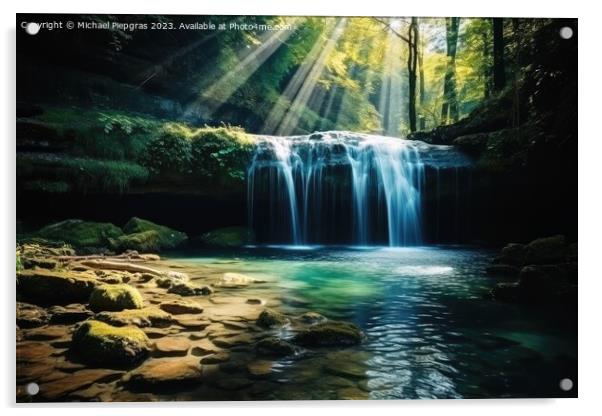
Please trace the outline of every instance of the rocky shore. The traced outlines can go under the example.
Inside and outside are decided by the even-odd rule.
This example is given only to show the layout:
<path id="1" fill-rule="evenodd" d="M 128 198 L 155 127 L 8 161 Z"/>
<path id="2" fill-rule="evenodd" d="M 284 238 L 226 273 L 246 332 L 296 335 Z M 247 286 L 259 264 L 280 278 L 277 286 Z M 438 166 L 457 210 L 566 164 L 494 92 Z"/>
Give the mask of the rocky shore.
<path id="1" fill-rule="evenodd" d="M 18 245 L 17 298 L 17 401 L 110 401 L 255 399 L 268 398 L 277 381 L 278 366 L 321 351 L 326 357 L 322 362 L 338 398 L 350 399 L 367 398 L 367 392 L 360 388 L 363 375 L 362 367 L 354 363 L 355 351 L 348 349 L 362 342 L 365 334 L 352 323 L 334 321 L 311 311 L 296 315 L 282 313 L 282 294 L 269 289 L 271 283 L 238 273 L 228 273 L 205 266 L 192 266 L 182 262 L 161 259 L 157 254 L 141 254 L 132 250 L 116 255 L 78 255 L 69 245 L 51 246 L 31 242 Z M 33 381 L 40 386 L 39 394 L 33 397 L 26 394 L 26 386 Z"/>
<path id="2" fill-rule="evenodd" d="M 558 306 L 569 307 L 576 305 L 577 299 L 578 266 L 577 259 L 577 243 L 569 243 L 563 235 L 549 237 L 537 239 L 527 244 L 513 243 L 506 245 L 486 271 L 490 276 L 507 280 L 499 283 L 492 289 L 491 294 L 494 299 L 507 302 L 511 302 L 535 304 L 554 304 Z"/>

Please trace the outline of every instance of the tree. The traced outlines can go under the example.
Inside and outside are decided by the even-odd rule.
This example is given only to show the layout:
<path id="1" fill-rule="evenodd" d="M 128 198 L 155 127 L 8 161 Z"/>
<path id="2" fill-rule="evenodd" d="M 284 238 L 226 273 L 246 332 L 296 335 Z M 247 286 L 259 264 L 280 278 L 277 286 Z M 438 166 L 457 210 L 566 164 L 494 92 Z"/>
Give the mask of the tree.
<path id="1" fill-rule="evenodd" d="M 412 17 L 408 32 L 408 38 L 409 40 L 408 45 L 409 49 L 408 60 L 409 95 L 409 117 L 410 131 L 415 133 L 416 129 L 416 82 L 417 78 L 416 74 L 418 54 L 418 26 L 416 17 Z"/>
<path id="2" fill-rule="evenodd" d="M 493 18 L 493 55 L 494 59 L 493 66 L 493 87 L 495 92 L 501 91 L 505 86 L 506 81 L 505 76 L 504 51 L 504 22 L 503 18 Z"/>
<path id="3" fill-rule="evenodd" d="M 457 95 L 456 84 L 456 56 L 459 27 L 460 18 L 456 17 L 446 18 L 446 45 L 447 49 L 446 60 L 446 71 L 444 79 L 444 88 L 441 115 L 442 122 L 448 122 L 450 119 L 454 122 L 458 121 L 459 115 Z"/>

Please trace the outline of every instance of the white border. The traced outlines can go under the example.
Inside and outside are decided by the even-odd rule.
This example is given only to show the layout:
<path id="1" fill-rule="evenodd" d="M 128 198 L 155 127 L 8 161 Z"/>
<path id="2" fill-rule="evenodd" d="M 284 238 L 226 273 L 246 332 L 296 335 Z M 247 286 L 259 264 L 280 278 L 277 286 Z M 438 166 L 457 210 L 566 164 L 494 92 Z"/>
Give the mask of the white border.
<path id="1" fill-rule="evenodd" d="M 600 408 L 599 401 L 601 382 L 600 354 L 602 345 L 600 335 L 599 308 L 602 276 L 599 260 L 601 247 L 600 206 L 602 139 L 600 123 L 602 108 L 600 42 L 602 17 L 593 1 L 583 2 L 550 0 L 530 3 L 524 0 L 505 0 L 496 2 L 460 0 L 427 1 L 379 0 L 241 0 L 192 1 L 104 0 L 99 2 L 65 1 L 61 0 L 49 2 L 28 0 L 9 4 L 2 2 L 0 16 L 3 34 L 1 76 L 3 87 L 1 122 L 4 134 L 2 138 L 2 186 L 4 197 L 0 208 L 2 223 L 1 275 L 4 310 L 4 339 L 0 344 L 1 356 L 4 361 L 0 378 L 1 405 L 9 408 L 8 413 L 68 415 L 91 411 L 95 413 L 162 415 L 173 405 L 178 415 L 235 413 L 241 415 L 300 415 L 307 416 L 308 412 L 343 412 L 347 415 L 362 415 L 374 412 L 378 414 L 461 415 L 505 415 L 526 412 L 550 415 L 589 414 Z M 15 156 L 15 12 L 80 13 L 228 14 L 338 15 L 473 16 L 579 17 L 579 108 L 579 157 L 579 212 L 580 278 L 579 303 L 580 323 L 579 346 L 579 399 L 555 400 L 493 400 L 370 402 L 284 402 L 113 404 L 92 405 L 76 404 L 56 404 L 47 408 L 14 406 L 14 274 Z"/>

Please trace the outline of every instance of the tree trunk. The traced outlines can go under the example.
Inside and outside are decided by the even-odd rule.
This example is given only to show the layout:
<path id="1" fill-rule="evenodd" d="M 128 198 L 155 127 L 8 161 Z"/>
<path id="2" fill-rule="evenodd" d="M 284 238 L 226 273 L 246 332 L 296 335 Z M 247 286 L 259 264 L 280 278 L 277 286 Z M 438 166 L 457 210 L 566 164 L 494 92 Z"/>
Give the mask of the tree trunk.
<path id="1" fill-rule="evenodd" d="M 484 89 L 483 93 L 485 98 L 489 98 L 491 94 L 492 88 L 492 71 L 491 60 L 490 41 L 491 41 L 488 29 L 487 28 L 482 31 L 483 53 L 483 58 L 484 63 L 483 70 L 483 85 Z"/>
<path id="2" fill-rule="evenodd" d="M 418 56 L 419 78 L 419 103 L 421 110 L 421 114 L 419 114 L 419 130 L 426 130 L 426 120 L 423 112 L 425 103 L 425 87 L 424 64 L 424 43 L 420 35 L 420 31 L 418 27 Z"/>
<path id="3" fill-rule="evenodd" d="M 450 120 L 456 122 L 459 117 L 459 112 L 457 99 L 456 82 L 456 53 L 460 18 L 453 17 L 451 18 L 446 18 L 447 61 L 446 64 L 446 71 L 444 81 L 444 86 L 442 110 L 441 115 L 442 123 L 446 124 Z"/>
<path id="4" fill-rule="evenodd" d="M 408 32 L 409 45 L 408 64 L 409 92 L 409 120 L 411 133 L 416 131 L 416 74 L 418 54 L 418 35 L 417 18 L 412 16 Z"/>
<path id="5" fill-rule="evenodd" d="M 493 53 L 494 57 L 493 61 L 493 87 L 496 92 L 503 90 L 506 83 L 505 74 L 504 51 L 504 22 L 503 18 L 493 18 Z"/>

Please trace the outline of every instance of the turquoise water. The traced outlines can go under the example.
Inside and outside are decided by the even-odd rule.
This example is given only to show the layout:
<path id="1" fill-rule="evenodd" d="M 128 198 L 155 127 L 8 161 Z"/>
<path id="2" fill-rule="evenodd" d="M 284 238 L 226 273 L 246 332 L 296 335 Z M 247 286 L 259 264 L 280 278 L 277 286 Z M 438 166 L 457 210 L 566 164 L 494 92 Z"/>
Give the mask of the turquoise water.
<path id="1" fill-rule="evenodd" d="M 298 357 L 274 363 L 275 375 L 262 382 L 272 385 L 257 393 L 257 399 L 330 399 L 340 397 L 341 391 L 361 394 L 374 399 L 416 398 L 557 397 L 576 395 L 576 391 L 564 394 L 557 385 L 565 376 L 576 380 L 576 317 L 559 308 L 538 308 L 505 304 L 488 299 L 487 293 L 499 280 L 486 276 L 484 272 L 494 253 L 490 251 L 465 247 L 387 248 L 270 247 L 252 248 L 231 252 L 218 252 L 201 257 L 187 258 L 192 263 L 242 273 L 269 281 L 264 285 L 257 285 L 258 296 L 277 293 L 283 310 L 290 315 L 314 310 L 332 319 L 352 321 L 365 331 L 368 339 L 360 346 L 343 350 L 332 349 L 307 352 Z"/>

